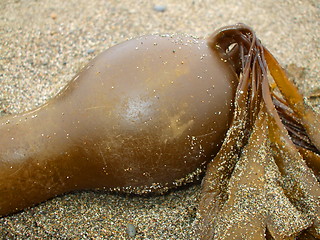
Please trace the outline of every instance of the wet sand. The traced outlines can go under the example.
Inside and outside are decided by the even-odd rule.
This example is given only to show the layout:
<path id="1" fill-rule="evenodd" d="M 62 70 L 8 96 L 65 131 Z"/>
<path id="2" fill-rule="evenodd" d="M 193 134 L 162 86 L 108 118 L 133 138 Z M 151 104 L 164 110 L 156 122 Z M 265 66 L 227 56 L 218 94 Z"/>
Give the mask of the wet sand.
<path id="1" fill-rule="evenodd" d="M 285 1 L 266 0 L 262 1 L 234 0 L 164 1 L 97 1 L 75 1 L 48 0 L 38 1 L 10 1 L 2 0 L 0 7 L 0 115 L 10 114 L 32 109 L 42 104 L 55 95 L 67 84 L 80 68 L 99 53 L 111 46 L 136 36 L 154 33 L 186 33 L 200 37 L 206 37 L 219 27 L 240 22 L 246 23 L 256 31 L 257 35 L 287 70 L 303 94 L 310 97 L 311 104 L 320 110 L 320 83 L 318 78 L 320 69 L 320 5 L 317 0 Z M 9 239 L 49 239 L 53 238 L 70 239 L 131 239 L 127 230 L 136 230 L 135 239 L 192 239 L 192 223 L 194 219 L 201 186 L 197 183 L 190 186 L 175 190 L 163 196 L 147 196 L 143 197 L 111 194 L 103 192 L 77 192 L 58 197 L 14 215 L 0 219 L 0 238 Z"/>

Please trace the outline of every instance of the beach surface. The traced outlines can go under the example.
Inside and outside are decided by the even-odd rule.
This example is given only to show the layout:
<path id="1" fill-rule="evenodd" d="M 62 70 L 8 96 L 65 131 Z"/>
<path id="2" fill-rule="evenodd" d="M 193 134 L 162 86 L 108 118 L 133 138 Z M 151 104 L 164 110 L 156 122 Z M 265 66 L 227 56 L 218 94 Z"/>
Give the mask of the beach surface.
<path id="1" fill-rule="evenodd" d="M 61 0 L 1 0 L 0 5 L 0 115 L 12 114 L 32 109 L 43 104 L 58 93 L 87 62 L 105 49 L 131 38 L 152 33 L 186 33 L 198 37 L 205 38 L 218 28 L 227 25 L 242 22 L 252 27 L 262 42 L 276 57 L 303 94 L 315 108 L 320 109 L 320 83 L 319 79 L 320 63 L 320 3 L 316 0 L 287 0 L 283 1 L 269 0 L 260 1 L 254 0 L 195 0 L 177 1 L 173 0 L 153 1 L 148 0 L 140 1 Z M 193 239 L 192 225 L 198 204 L 200 189 L 200 181 L 160 196 L 132 196 L 90 191 L 72 193 L 57 197 L 16 214 L 0 219 L 0 239 L 7 239 Z"/>

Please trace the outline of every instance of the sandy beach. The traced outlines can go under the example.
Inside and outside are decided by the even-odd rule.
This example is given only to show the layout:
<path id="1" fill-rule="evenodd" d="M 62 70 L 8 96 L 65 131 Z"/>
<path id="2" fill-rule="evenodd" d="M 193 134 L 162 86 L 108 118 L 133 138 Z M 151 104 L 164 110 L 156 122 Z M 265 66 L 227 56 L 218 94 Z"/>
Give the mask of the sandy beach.
<path id="1" fill-rule="evenodd" d="M 249 0 L 188 0 L 184 1 L 166 0 L 151 1 L 145 0 L 134 1 L 128 0 L 119 1 L 79 0 L 64 1 L 60 0 L 1 0 L 0 5 L 0 115 L 12 114 L 32 109 L 43 104 L 58 93 L 87 62 L 105 49 L 131 38 L 152 33 L 186 33 L 198 37 L 205 38 L 218 28 L 227 25 L 242 22 L 252 27 L 262 42 L 276 57 L 303 94 L 309 98 L 310 102 L 315 108 L 320 109 L 320 83 L 319 79 L 320 65 L 320 4 L 318 0 L 285 1 L 267 0 L 263 1 Z M 71 193 L 55 198 L 19 213 L 0 219 L 0 239 L 192 239 L 192 224 L 194 220 L 200 192 L 200 181 L 191 185 L 171 191 L 167 194 L 160 196 L 132 196 L 90 191 Z"/>

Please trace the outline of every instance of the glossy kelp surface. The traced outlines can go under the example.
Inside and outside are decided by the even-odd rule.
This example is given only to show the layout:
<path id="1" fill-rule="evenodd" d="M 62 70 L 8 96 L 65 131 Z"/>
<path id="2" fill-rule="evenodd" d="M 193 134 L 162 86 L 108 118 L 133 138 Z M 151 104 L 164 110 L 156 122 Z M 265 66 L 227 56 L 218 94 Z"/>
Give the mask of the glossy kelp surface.
<path id="1" fill-rule="evenodd" d="M 227 62 L 221 61 L 220 56 L 208 46 L 206 41 L 185 36 L 153 35 L 133 39 L 108 49 L 93 60 L 53 99 L 43 106 L 33 111 L 1 119 L 0 128 L 1 141 L 0 148 L 0 214 L 4 215 L 14 212 L 69 191 L 81 189 L 103 189 L 136 193 L 145 193 L 165 190 L 191 181 L 201 173 L 208 162 L 219 149 L 230 122 L 232 114 L 232 104 L 237 78 Z"/>

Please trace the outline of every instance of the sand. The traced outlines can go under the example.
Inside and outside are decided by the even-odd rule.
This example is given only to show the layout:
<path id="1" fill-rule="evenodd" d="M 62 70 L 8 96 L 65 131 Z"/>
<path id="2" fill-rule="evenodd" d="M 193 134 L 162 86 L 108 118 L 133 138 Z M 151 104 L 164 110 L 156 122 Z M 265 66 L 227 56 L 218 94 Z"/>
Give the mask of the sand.
<path id="1" fill-rule="evenodd" d="M 108 1 L 90 0 L 72 1 L 1 0 L 0 8 L 0 115 L 10 114 L 32 109 L 44 103 L 59 92 L 71 79 L 82 66 L 99 53 L 111 46 L 136 36 L 154 33 L 185 33 L 204 38 L 221 26 L 242 22 L 251 26 L 262 41 L 284 66 L 303 94 L 309 97 L 312 105 L 319 109 L 320 84 L 318 79 L 320 68 L 320 3 L 316 0 L 286 1 L 266 0 L 262 1 L 252 0 L 198 0 L 176 1 L 172 0 L 144 1 Z M 53 199 L 17 214 L 0 219 L 0 238 L 9 239 L 50 239 L 54 238 L 69 239 L 192 239 L 192 225 L 199 198 L 200 184 L 196 183 L 190 186 L 175 190 L 164 196 L 148 196 L 144 197 L 119 195 L 102 192 L 81 192 L 68 194 Z"/>

